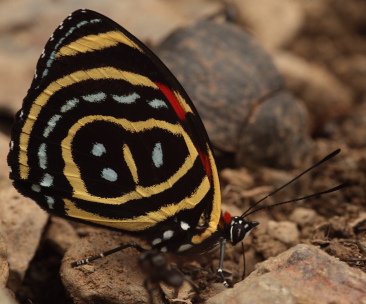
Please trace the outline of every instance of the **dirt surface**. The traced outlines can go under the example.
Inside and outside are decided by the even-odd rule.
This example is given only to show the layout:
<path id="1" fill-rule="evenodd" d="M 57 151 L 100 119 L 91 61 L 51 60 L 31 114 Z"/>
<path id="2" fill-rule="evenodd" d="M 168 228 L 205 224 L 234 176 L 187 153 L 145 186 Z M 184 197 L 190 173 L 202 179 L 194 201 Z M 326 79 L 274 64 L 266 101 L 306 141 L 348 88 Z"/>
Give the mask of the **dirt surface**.
<path id="1" fill-rule="evenodd" d="M 307 168 L 310 163 L 315 163 L 337 148 L 342 148 L 341 153 L 259 205 L 272 204 L 319 192 L 346 182 L 351 186 L 339 191 L 309 200 L 286 205 L 256 213 L 248 218 L 261 223 L 251 234 L 245 242 L 246 260 L 246 273 L 252 272 L 255 264 L 280 253 L 300 243 L 317 245 L 329 254 L 336 257 L 354 267 L 366 272 L 366 76 L 366 19 L 364 15 L 366 8 L 366 2 L 359 0 L 327 0 L 301 4 L 300 9 L 304 20 L 295 35 L 279 48 L 269 53 L 275 56 L 279 49 L 299 57 L 312 64 L 325 70 L 339 81 L 349 94 L 347 108 L 337 107 L 337 113 L 327 113 L 320 117 L 312 114 L 313 105 L 309 109 L 312 119 L 311 132 L 313 147 L 308 163 L 299 168 L 290 171 L 261 167 L 249 171 L 244 168 L 229 168 L 221 171 L 223 195 L 223 208 L 238 216 L 253 204 Z M 40 245 L 25 274 L 24 280 L 15 293 L 19 303 L 45 304 L 50 303 L 74 303 L 63 287 L 59 274 L 62 259 L 66 248 L 61 249 L 53 240 L 46 237 L 51 224 L 45 228 Z M 182 272 L 190 276 L 199 286 L 205 299 L 210 298 L 212 290 L 208 287 L 220 280 L 213 274 L 218 264 L 218 251 L 213 251 L 197 261 L 179 264 Z M 228 247 L 224 269 L 231 273 L 233 282 L 240 281 L 243 271 L 242 246 Z M 78 235 L 83 236 L 96 229 L 70 223 Z M 3 110 L 1 123 L 4 133 L 8 135 L 10 113 Z M 305 99 L 304 88 L 292 91 L 299 99 Z M 272 222 L 288 222 L 293 224 L 279 225 Z M 315 105 L 315 110 L 321 105 Z"/>

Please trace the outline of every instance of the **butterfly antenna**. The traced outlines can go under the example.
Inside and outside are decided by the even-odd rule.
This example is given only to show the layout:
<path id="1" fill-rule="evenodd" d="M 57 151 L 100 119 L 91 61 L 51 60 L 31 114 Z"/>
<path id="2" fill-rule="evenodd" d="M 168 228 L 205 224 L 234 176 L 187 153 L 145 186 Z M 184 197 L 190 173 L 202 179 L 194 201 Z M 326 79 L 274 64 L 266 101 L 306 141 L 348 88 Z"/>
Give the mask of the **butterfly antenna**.
<path id="1" fill-rule="evenodd" d="M 325 157 L 321 160 L 304 171 L 288 182 L 282 186 L 261 199 L 248 208 L 241 216 L 242 218 L 259 210 L 265 209 L 270 207 L 271 208 L 277 205 L 293 202 L 319 195 L 330 192 L 325 192 L 336 188 L 340 186 L 333 188 L 325 191 L 324 193 L 320 192 L 309 196 L 285 202 L 284 202 L 269 206 L 258 209 L 249 213 L 249 211 L 266 199 L 278 192 L 292 183 L 297 180 L 305 174 L 325 162 L 332 158 L 341 152 L 341 149 L 337 149 Z M 337 190 L 332 190 L 334 191 L 329 191 L 332 192 Z"/>
<path id="2" fill-rule="evenodd" d="M 291 203 L 312 198 L 322 196 L 320 195 L 326 194 L 337 191 L 350 185 L 348 182 L 346 182 L 335 187 L 313 194 L 299 198 L 294 199 L 278 203 L 267 206 L 264 206 L 251 212 L 245 214 L 245 216 L 248 216 L 262 210 L 271 208 L 289 203 Z"/>

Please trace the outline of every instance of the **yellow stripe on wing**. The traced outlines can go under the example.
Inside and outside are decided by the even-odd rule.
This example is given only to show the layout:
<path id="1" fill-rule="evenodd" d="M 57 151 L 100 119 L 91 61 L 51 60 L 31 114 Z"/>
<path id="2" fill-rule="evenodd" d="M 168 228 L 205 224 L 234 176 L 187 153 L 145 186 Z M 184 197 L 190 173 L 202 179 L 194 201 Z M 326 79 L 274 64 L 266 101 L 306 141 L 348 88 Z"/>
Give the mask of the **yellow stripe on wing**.
<path id="1" fill-rule="evenodd" d="M 93 52 L 116 46 L 117 44 L 123 44 L 131 47 L 143 52 L 141 48 L 135 43 L 121 32 L 119 31 L 110 31 L 110 32 L 98 34 L 99 35 L 90 35 L 84 36 L 71 43 L 60 48 L 56 55 L 56 59 L 63 56 L 73 56 L 82 53 Z"/>
<path id="2" fill-rule="evenodd" d="M 194 193 L 190 196 L 181 201 L 177 204 L 166 205 L 160 208 L 159 210 L 150 212 L 145 215 L 136 217 L 132 219 L 111 219 L 103 217 L 97 214 L 86 211 L 78 208 L 75 203 L 68 199 L 64 199 L 65 205 L 65 210 L 67 210 L 67 215 L 71 217 L 95 223 L 101 225 L 129 231 L 142 231 L 155 226 L 156 224 L 165 220 L 175 215 L 181 211 L 194 208 L 199 203 L 200 203 L 211 186 L 209 180 L 206 175 Z"/>
<path id="3" fill-rule="evenodd" d="M 27 179 L 29 175 L 28 158 L 27 153 L 21 151 L 28 151 L 28 146 L 31 132 L 32 132 L 34 125 L 43 107 L 46 106 L 51 97 L 60 90 L 74 84 L 93 79 L 95 80 L 108 79 L 124 80 L 136 86 L 144 86 L 159 89 L 150 79 L 144 76 L 130 72 L 117 69 L 113 67 L 105 67 L 101 68 L 97 68 L 83 71 L 78 71 L 58 79 L 50 84 L 48 86 L 34 101 L 31 108 L 27 119 L 20 135 L 20 149 L 19 160 L 21 165 L 20 168 L 20 175 L 22 179 Z"/>

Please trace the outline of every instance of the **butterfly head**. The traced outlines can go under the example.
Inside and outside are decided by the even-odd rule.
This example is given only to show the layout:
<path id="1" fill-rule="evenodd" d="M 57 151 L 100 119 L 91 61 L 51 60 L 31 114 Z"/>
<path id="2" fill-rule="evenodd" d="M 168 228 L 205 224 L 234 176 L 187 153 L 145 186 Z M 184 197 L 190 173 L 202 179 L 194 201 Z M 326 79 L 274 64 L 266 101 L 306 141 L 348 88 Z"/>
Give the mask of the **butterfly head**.
<path id="1" fill-rule="evenodd" d="M 225 224 L 226 228 L 225 229 L 227 233 L 228 238 L 232 244 L 233 245 L 235 245 L 244 240 L 249 234 L 253 228 L 259 225 L 259 222 L 256 222 L 246 221 L 243 217 L 237 216 L 232 217 L 228 212 L 225 212 L 224 217 Z"/>

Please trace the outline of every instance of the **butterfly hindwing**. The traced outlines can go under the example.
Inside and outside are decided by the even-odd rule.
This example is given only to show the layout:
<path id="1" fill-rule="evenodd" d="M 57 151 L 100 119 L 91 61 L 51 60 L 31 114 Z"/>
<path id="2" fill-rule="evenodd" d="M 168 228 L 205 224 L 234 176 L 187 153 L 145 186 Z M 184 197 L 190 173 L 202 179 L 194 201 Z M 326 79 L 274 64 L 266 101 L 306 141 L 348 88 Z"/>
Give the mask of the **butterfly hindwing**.
<path id="1" fill-rule="evenodd" d="M 79 10 L 70 15 L 58 28 L 48 42 L 38 62 L 35 77 L 14 123 L 11 147 L 8 160 L 14 185 L 20 192 L 36 201 L 42 208 L 57 215 L 133 232 L 157 230 L 166 225 L 177 225 L 187 232 L 188 238 L 196 237 L 195 243 L 207 238 L 217 227 L 220 216 L 220 193 L 217 172 L 210 145 L 206 132 L 195 108 L 180 84 L 166 67 L 145 45 L 116 23 L 104 16 L 88 10 Z M 206 225 L 197 234 L 196 227 L 199 222 Z"/>

